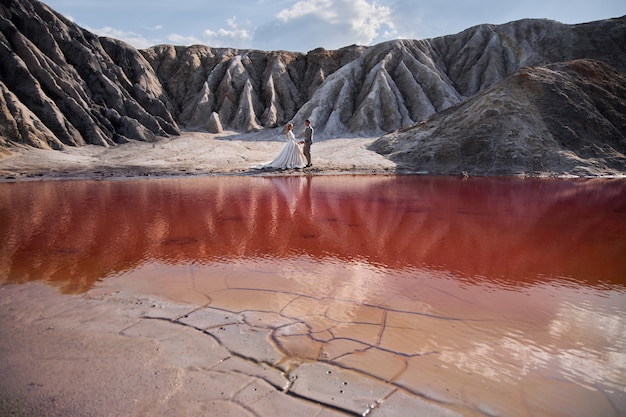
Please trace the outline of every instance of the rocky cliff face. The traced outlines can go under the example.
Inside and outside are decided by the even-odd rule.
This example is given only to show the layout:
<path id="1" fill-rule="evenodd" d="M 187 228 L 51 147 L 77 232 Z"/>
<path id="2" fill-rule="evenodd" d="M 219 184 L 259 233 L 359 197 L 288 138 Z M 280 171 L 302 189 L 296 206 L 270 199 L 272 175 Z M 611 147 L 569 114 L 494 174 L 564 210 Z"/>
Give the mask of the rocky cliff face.
<path id="1" fill-rule="evenodd" d="M 0 137 L 0 143 L 16 142 L 38 147 L 51 147 L 57 150 L 65 145 L 97 144 L 106 146 L 125 142 L 129 139 L 154 140 L 159 136 L 180 133 L 172 114 L 172 105 L 152 67 L 135 49 L 119 41 L 97 37 L 68 21 L 40 2 L 25 0 L 3 0 L 0 6 Z"/>
<path id="2" fill-rule="evenodd" d="M 180 127 L 218 132 L 224 129 L 246 132 L 283 125 L 290 120 L 300 126 L 306 117 L 313 120 L 317 139 L 345 136 L 376 136 L 415 125 L 441 113 L 440 118 L 451 117 L 447 109 L 466 109 L 478 99 L 486 109 L 490 104 L 484 93 L 499 95 L 503 104 L 509 92 L 517 101 L 538 99 L 534 89 L 521 89 L 514 81 L 525 75 L 570 73 L 576 65 L 540 68 L 551 64 L 582 59 L 599 61 L 603 73 L 614 71 L 619 92 L 624 88 L 622 75 L 626 70 L 626 17 L 577 25 L 567 25 L 547 20 L 524 20 L 502 25 L 480 25 L 458 34 L 427 40 L 396 40 L 369 47 L 351 46 L 333 51 L 318 49 L 305 54 L 280 51 L 241 50 L 203 46 L 179 47 L 164 44 L 140 52 L 117 40 L 97 37 L 70 22 L 35 0 L 3 0 L 0 8 L 0 146 L 19 142 L 33 146 L 59 148 L 65 145 L 99 144 L 109 146 L 131 139 L 153 141 L 160 136 L 177 135 Z M 407 163 L 412 159 L 394 144 L 403 142 L 398 131 L 376 143 L 375 148 Z M 584 112 L 582 116 L 606 115 L 605 106 L 623 116 L 620 92 L 593 102 L 604 107 Z M 573 126 L 559 108 L 538 105 L 533 108 L 542 120 L 558 120 L 560 124 Z M 577 95 L 572 83 L 550 85 L 558 79 L 543 78 L 542 89 Z M 510 123 L 497 104 L 491 117 L 493 127 Z M 595 83 L 594 72 L 578 71 L 576 89 L 587 83 Z M 610 118 L 616 133 L 625 134 L 618 117 Z M 457 126 L 457 132 L 471 131 L 473 126 Z M 611 144 L 612 149 L 621 152 L 619 146 Z M 533 65 L 537 69 L 519 70 Z M 591 124 L 605 123 L 595 119 Z"/>
<path id="3" fill-rule="evenodd" d="M 177 120 L 188 128 L 218 132 L 222 127 L 245 132 L 286 124 L 325 81 L 329 75 L 361 55 L 365 48 L 353 46 L 334 51 L 320 49 L 304 54 L 281 51 L 270 52 L 224 48 L 212 48 L 205 46 L 177 47 L 169 45 L 161 45 L 141 52 L 155 70 L 175 105 Z"/>
<path id="4" fill-rule="evenodd" d="M 176 104 L 179 123 L 192 128 L 214 128 L 216 119 L 224 128 L 246 131 L 280 125 L 292 120 L 299 126 L 307 117 L 314 121 L 318 137 L 335 137 L 341 135 L 375 136 L 419 122 L 499 82 L 522 67 L 587 58 L 603 60 L 622 72 L 626 70 L 626 18 L 622 18 L 579 25 L 567 25 L 547 20 L 524 20 L 498 26 L 482 25 L 467 30 L 459 34 L 427 40 L 401 40 L 386 42 L 368 48 L 354 46 L 335 51 L 316 50 L 305 54 L 224 49 L 196 46 L 185 48 L 160 46 L 142 52 L 152 64 L 170 96 Z"/>
<path id="5" fill-rule="evenodd" d="M 626 76 L 604 63 L 588 60 L 577 60 L 541 67 L 525 67 L 491 87 L 417 125 L 393 132 L 377 139 L 370 148 L 390 158 L 406 168 L 436 174 L 534 174 L 550 172 L 556 174 L 568 173 L 582 175 L 597 173 L 623 173 L 626 169 Z"/>

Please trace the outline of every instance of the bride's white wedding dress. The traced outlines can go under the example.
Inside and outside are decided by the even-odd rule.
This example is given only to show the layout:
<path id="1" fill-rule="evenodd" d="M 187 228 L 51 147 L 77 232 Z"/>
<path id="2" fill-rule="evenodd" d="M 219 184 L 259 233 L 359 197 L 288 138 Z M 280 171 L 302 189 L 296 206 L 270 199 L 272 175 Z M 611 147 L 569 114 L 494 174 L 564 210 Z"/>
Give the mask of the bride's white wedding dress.
<path id="1" fill-rule="evenodd" d="M 257 165 L 252 166 L 253 169 L 273 168 L 278 169 L 304 168 L 307 163 L 306 158 L 299 146 L 292 131 L 288 131 L 287 134 L 287 142 L 285 146 L 276 158 L 272 161 Z"/>

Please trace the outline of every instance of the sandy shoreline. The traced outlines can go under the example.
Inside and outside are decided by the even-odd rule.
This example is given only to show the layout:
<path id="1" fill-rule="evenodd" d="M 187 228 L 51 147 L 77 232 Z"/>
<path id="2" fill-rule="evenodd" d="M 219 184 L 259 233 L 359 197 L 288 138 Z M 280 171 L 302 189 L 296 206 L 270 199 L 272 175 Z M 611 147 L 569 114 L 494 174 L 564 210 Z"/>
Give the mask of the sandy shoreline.
<path id="1" fill-rule="evenodd" d="M 20 180 L 74 178 L 103 179 L 107 178 L 182 175 L 240 175 L 309 174 L 320 175 L 346 173 L 378 174 L 396 172 L 396 164 L 366 148 L 376 138 L 343 138 L 318 141 L 312 147 L 313 167 L 307 169 L 279 171 L 250 169 L 252 165 L 272 160 L 284 146 L 283 135 L 277 130 L 244 135 L 228 132 L 219 135 L 197 132 L 187 132 L 180 136 L 163 139 L 156 143 L 134 142 L 109 148 L 93 145 L 88 145 L 76 148 L 68 147 L 62 151 L 43 150 L 30 148 L 10 148 L 11 155 L 0 158 L 0 180 Z"/>
<path id="2" fill-rule="evenodd" d="M 14 147 L 6 149 L 0 156 L 0 182 L 39 180 L 74 179 L 102 179 L 180 176 L 203 176 L 238 175 L 242 176 L 295 175 L 338 175 L 415 174 L 426 175 L 430 173 L 401 166 L 368 148 L 377 138 L 349 137 L 315 141 L 312 148 L 313 167 L 289 170 L 253 169 L 253 165 L 270 161 L 279 154 L 284 145 L 284 136 L 279 129 L 267 131 L 244 134 L 233 132 L 224 132 L 220 134 L 211 134 L 203 132 L 185 132 L 180 136 L 161 139 L 154 143 L 135 141 L 109 148 L 95 145 L 76 147 L 67 146 L 61 151 L 36 149 L 28 147 Z M 586 175 L 549 172 L 529 174 L 534 177 L 565 178 L 622 178 L 626 176 L 598 166 L 595 170 L 585 169 Z M 516 177 L 528 177 L 529 173 L 511 174 Z"/>

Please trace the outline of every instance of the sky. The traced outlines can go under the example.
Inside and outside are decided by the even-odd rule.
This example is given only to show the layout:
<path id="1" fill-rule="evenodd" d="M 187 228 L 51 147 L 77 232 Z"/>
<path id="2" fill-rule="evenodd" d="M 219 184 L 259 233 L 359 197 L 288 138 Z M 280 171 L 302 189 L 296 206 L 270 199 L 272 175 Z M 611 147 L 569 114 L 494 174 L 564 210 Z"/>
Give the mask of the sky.
<path id="1" fill-rule="evenodd" d="M 453 34 L 479 24 L 501 24 L 525 18 L 545 18 L 569 24 L 582 23 L 626 15 L 626 0 L 371 0 L 42 0 L 51 8 L 93 33 L 122 40 L 141 50 L 159 44 L 185 45 L 202 44 L 214 47 L 305 52 L 321 47 L 331 50 L 355 44 L 367 46 L 394 39 L 424 39 Z"/>

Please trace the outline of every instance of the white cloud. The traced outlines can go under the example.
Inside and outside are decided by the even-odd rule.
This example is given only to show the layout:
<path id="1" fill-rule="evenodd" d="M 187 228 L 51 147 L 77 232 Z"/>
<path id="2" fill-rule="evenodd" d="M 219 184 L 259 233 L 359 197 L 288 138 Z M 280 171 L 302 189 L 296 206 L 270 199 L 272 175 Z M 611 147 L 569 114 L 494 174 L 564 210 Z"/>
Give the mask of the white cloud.
<path id="1" fill-rule="evenodd" d="M 253 39 L 253 29 L 246 28 L 245 26 L 251 27 L 251 23 L 248 23 L 244 26 L 239 26 L 236 21 L 236 17 L 227 19 L 227 28 L 221 28 L 216 31 L 208 29 L 204 30 L 203 35 L 205 43 L 211 46 L 222 47 L 234 47 L 241 48 L 250 47 Z"/>
<path id="2" fill-rule="evenodd" d="M 363 0 L 300 0 L 288 8 L 277 12 L 275 21 L 258 28 L 255 34 L 255 43 L 265 46 L 269 49 L 289 49 L 302 51 L 302 47 L 309 49 L 320 47 L 331 49 L 342 47 L 351 44 L 369 45 L 383 36 L 387 38 L 393 37 L 396 33 L 391 9 L 373 1 Z"/>
<path id="3" fill-rule="evenodd" d="M 191 36 L 186 36 L 175 34 L 170 34 L 167 38 L 169 42 L 170 42 L 175 45 L 183 45 L 185 46 L 197 44 L 203 44 L 203 42 L 199 39 L 195 37 Z"/>
<path id="4" fill-rule="evenodd" d="M 85 29 L 99 36 L 108 37 L 116 39 L 121 40 L 129 44 L 138 49 L 143 49 L 148 48 L 156 43 L 158 43 L 153 40 L 149 40 L 141 35 L 134 32 L 130 32 L 117 29 L 107 26 L 100 28 L 93 28 L 85 27 Z"/>

